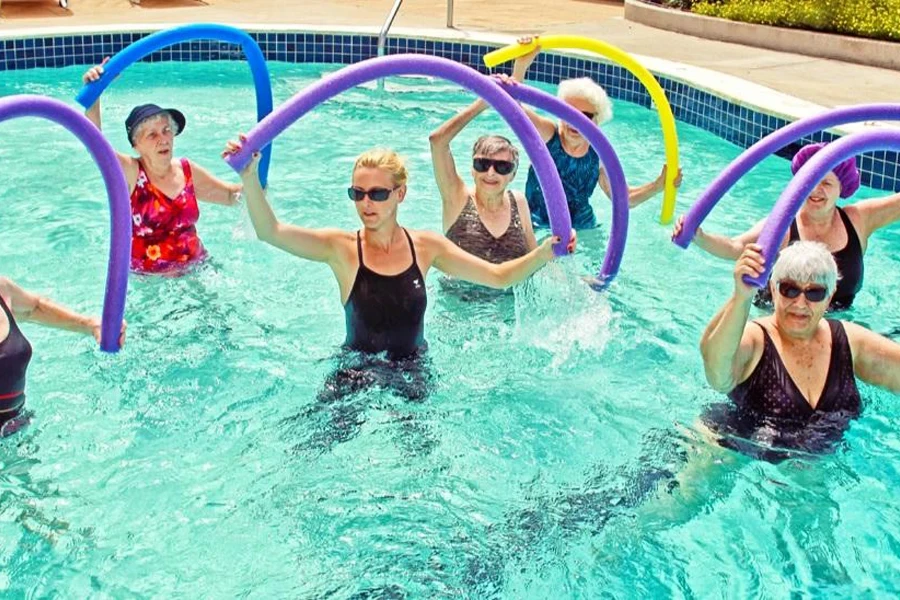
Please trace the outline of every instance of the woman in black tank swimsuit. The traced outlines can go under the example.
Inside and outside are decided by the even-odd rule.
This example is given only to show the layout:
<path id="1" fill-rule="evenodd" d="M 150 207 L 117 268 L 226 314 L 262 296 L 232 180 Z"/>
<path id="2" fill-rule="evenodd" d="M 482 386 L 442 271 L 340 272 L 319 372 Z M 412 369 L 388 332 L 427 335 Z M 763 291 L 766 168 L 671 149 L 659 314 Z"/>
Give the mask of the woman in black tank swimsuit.
<path id="1" fill-rule="evenodd" d="M 432 266 L 456 277 L 494 288 L 505 288 L 525 279 L 553 258 L 551 238 L 521 257 L 499 264 L 493 264 L 467 253 L 441 235 L 426 231 L 407 230 L 398 224 L 397 212 L 406 195 L 407 171 L 401 158 L 391 150 L 370 150 L 357 158 L 348 192 L 363 226 L 358 232 L 350 232 L 333 229 L 313 229 L 279 223 L 267 201 L 257 174 L 258 152 L 241 174 L 248 208 L 255 231 L 260 239 L 299 257 L 326 263 L 331 267 L 337 280 L 345 313 L 346 330 L 345 347 L 364 354 L 383 354 L 391 361 L 403 360 L 418 354 L 425 348 L 424 313 L 427 305 L 425 277 Z M 228 142 L 226 153 L 235 151 L 241 147 L 241 142 Z M 570 240 L 570 251 L 574 251 L 574 240 Z"/>
<path id="2" fill-rule="evenodd" d="M 850 421 L 860 413 L 861 401 L 855 378 L 900 393 L 900 345 L 855 324 L 823 319 L 829 300 L 836 290 L 837 265 L 825 245 L 815 242 L 796 242 L 782 251 L 772 271 L 770 285 L 774 300 L 774 315 L 751 323 L 747 322 L 754 289 L 743 282 L 743 275 L 758 276 L 763 270 L 763 259 L 757 244 L 748 244 L 738 261 L 734 273 L 735 291 L 733 296 L 712 320 L 704 333 L 701 346 L 708 381 L 717 390 L 727 392 L 733 403 L 729 411 L 716 407 L 705 416 L 705 423 L 724 436 L 722 444 L 749 452 L 753 446 L 767 450 L 771 447 L 817 452 L 827 451 L 840 440 Z M 763 453 L 764 458 L 785 457 Z"/>
<path id="3" fill-rule="evenodd" d="M 829 306 L 830 311 L 849 308 L 862 287 L 864 271 L 863 259 L 870 235 L 880 228 L 900 220 L 900 193 L 881 199 L 860 201 L 842 208 L 836 205 L 838 198 L 850 198 L 860 186 L 860 178 L 854 158 L 850 158 L 841 163 L 820 182 L 801 208 L 791 226 L 790 232 L 782 244 L 782 248 L 801 240 L 822 242 L 828 247 L 837 263 L 840 279 Z M 693 240 L 698 247 L 719 257 L 736 260 L 746 244 L 757 241 L 765 220 L 761 220 L 750 230 L 733 238 L 697 230 Z M 794 174 L 826 144 L 811 144 L 803 147 L 795 156 L 790 166 Z M 762 302 L 770 302 L 771 298 L 766 290 L 759 295 Z M 675 226 L 675 236 L 680 232 L 683 222 L 682 216 Z"/>
<path id="4" fill-rule="evenodd" d="M 16 321 L 32 321 L 58 328 L 94 335 L 98 342 L 100 338 L 100 319 L 82 316 L 50 301 L 24 290 L 8 279 L 0 277 L 0 438 L 13 433 L 28 422 L 28 418 L 22 413 L 25 402 L 26 371 L 32 355 L 32 347 L 19 328 Z M 124 343 L 124 324 L 120 342 Z"/>

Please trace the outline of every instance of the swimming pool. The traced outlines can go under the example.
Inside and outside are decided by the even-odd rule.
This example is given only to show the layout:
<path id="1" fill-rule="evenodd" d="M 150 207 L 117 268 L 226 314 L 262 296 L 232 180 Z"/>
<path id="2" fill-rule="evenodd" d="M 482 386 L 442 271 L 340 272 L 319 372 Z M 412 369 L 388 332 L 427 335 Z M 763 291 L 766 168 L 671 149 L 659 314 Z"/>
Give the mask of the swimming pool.
<path id="1" fill-rule="evenodd" d="M 681 490 L 666 491 L 681 462 L 668 440 L 682 441 L 692 453 L 708 451 L 678 430 L 690 427 L 704 406 L 721 398 L 705 385 L 697 343 L 707 321 L 731 291 L 730 264 L 668 243 L 669 230 L 656 224 L 659 198 L 633 211 L 621 274 L 607 294 L 597 295 L 580 284 L 577 274 L 597 271 L 605 244 L 604 230 L 581 233 L 579 255 L 549 267 L 516 292 L 515 304 L 464 302 L 444 293 L 431 272 L 426 330 L 436 390 L 424 403 L 410 403 L 380 390 L 326 406 L 315 401 L 343 338 L 343 315 L 329 268 L 291 258 L 256 241 L 243 210 L 204 205 L 198 230 L 213 258 L 195 274 L 178 279 L 132 277 L 128 300 L 129 340 L 121 355 L 102 355 L 89 340 L 24 326 L 36 349 L 28 384 L 31 427 L 0 444 L 0 590 L 5 595 L 97 597 L 164 596 L 318 598 L 700 596 L 896 594 L 900 551 L 900 506 L 895 495 L 900 467 L 900 412 L 895 397 L 863 387 L 866 408 L 835 455 L 774 465 L 738 457 L 696 480 L 697 501 L 678 508 Z M 358 220 L 344 193 L 354 156 L 373 145 L 392 146 L 410 159 L 411 187 L 400 218 L 409 227 L 439 228 L 440 206 L 431 173 L 427 134 L 471 98 L 447 83 L 418 79 L 390 79 L 383 94 L 371 86 L 345 94 L 299 121 L 274 146 L 270 198 L 281 219 L 293 223 L 354 228 Z M 36 120 L 0 124 L 2 273 L 85 312 L 100 310 L 109 216 L 100 176 L 74 137 Z M 148 100 L 177 107 L 189 117 L 177 150 L 227 178 L 234 178 L 218 156 L 225 139 L 252 125 L 255 112 L 249 72 L 241 63 L 137 64 L 126 72 L 105 97 L 104 127 L 117 149 L 126 150 L 123 119 L 132 106 Z M 885 333 L 900 323 L 897 226 L 875 234 L 867 260 L 867 282 L 849 317 Z M 664 159 L 655 113 L 618 101 L 615 119 L 605 127 L 632 185 L 654 178 Z M 706 222 L 711 230 L 737 232 L 764 214 L 788 180 L 788 162 L 772 157 L 742 181 Z M 686 180 L 678 213 L 741 149 L 695 127 L 678 124 Z M 0 94 L 42 93 L 69 101 L 77 89 L 83 66 L 6 73 Z M 338 66 L 271 63 L 276 104 Z M 496 115 L 486 114 L 462 133 L 452 147 L 461 166 L 480 132 L 507 130 Z M 609 222 L 609 204 L 595 196 L 600 222 Z M 513 185 L 524 188 L 524 169 Z"/>

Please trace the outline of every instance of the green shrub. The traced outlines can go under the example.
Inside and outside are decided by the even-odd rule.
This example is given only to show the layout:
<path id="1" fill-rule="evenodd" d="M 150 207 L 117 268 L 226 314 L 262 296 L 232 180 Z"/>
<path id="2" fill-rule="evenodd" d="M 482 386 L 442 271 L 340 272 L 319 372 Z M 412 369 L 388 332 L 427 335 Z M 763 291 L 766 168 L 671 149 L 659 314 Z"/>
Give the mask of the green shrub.
<path id="1" fill-rule="evenodd" d="M 694 0 L 692 11 L 699 14 L 758 24 L 807 29 L 895 41 L 900 41 L 900 0 Z"/>

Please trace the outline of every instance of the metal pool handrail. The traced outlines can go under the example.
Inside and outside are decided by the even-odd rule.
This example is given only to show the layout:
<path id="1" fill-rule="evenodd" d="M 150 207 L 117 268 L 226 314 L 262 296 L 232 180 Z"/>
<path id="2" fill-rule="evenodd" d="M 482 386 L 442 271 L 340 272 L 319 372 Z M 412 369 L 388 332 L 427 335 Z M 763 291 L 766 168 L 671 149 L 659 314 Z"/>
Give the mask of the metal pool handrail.
<path id="1" fill-rule="evenodd" d="M 399 9 L 402 4 L 403 0 L 395 0 L 395 1 L 379 33 L 377 49 L 377 56 L 381 57 L 384 55 L 386 40 L 388 32 L 394 20 Z"/>

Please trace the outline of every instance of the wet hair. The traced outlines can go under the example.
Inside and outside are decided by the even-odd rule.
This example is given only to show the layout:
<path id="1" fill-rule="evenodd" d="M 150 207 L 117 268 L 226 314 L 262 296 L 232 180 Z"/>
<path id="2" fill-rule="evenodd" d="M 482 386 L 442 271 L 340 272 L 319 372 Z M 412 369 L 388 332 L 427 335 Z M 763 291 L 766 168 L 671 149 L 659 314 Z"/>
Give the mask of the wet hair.
<path id="1" fill-rule="evenodd" d="M 141 132 L 141 128 L 147 123 L 157 118 L 164 117 L 168 120 L 169 125 L 172 130 L 173 135 L 177 136 L 180 131 L 179 125 L 173 116 L 167 111 L 162 111 L 146 118 L 138 122 L 133 129 L 129 141 L 134 145 Z"/>
<path id="2" fill-rule="evenodd" d="M 385 170 L 390 174 L 394 185 L 398 187 L 406 184 L 408 179 L 408 172 L 405 164 L 405 160 L 393 150 L 381 148 L 375 148 L 367 151 L 358 156 L 353 168 L 353 172 L 360 168 L 373 168 Z"/>
<path id="3" fill-rule="evenodd" d="M 486 135 L 478 138 L 473 147 L 472 156 L 481 155 L 488 157 L 501 152 L 506 151 L 510 152 L 511 159 L 517 167 L 519 163 L 519 153 L 517 149 L 508 138 L 497 135 Z"/>
<path id="4" fill-rule="evenodd" d="M 612 105 L 604 89 L 588 77 L 564 80 L 559 83 L 557 95 L 561 100 L 576 98 L 583 99 L 592 105 L 596 113 L 595 122 L 601 124 L 611 120 L 613 116 Z"/>
<path id="5" fill-rule="evenodd" d="M 772 270 L 771 280 L 776 286 L 779 281 L 788 280 L 801 284 L 808 283 L 816 283 L 825 287 L 830 294 L 834 291 L 839 277 L 838 270 L 834 257 L 825 245 L 819 242 L 809 241 L 798 241 L 788 246 L 781 251 Z"/>

